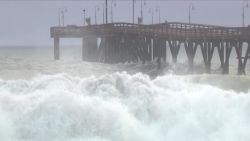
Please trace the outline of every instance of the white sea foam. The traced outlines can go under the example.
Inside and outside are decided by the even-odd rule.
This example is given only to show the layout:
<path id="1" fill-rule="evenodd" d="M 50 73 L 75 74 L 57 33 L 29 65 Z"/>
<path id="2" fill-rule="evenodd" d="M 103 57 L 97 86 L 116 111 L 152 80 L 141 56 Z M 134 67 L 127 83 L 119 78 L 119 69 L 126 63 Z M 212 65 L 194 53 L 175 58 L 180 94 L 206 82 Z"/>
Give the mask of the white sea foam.
<path id="1" fill-rule="evenodd" d="M 52 50 L 40 48 L 35 50 L 15 48 L 8 52 L 1 50 L 0 55 L 0 102 L 0 140 L 7 141 L 98 141 L 161 141 L 169 140 L 180 141 L 192 140 L 203 141 L 228 141 L 232 140 L 249 141 L 250 137 L 249 133 L 250 127 L 250 76 L 224 75 L 188 75 L 178 76 L 170 74 L 168 70 L 157 70 L 157 64 L 152 63 L 148 63 L 144 65 L 138 64 L 118 64 L 112 65 L 97 63 L 89 63 L 78 60 L 74 60 L 75 52 L 69 55 L 73 60 L 64 59 L 63 52 L 61 61 L 52 61 Z M 179 59 L 180 63 L 172 67 L 173 71 L 186 72 L 186 62 L 182 63 Z M 202 72 L 204 68 L 202 65 L 196 64 L 195 71 Z M 231 64 L 230 70 L 237 70 L 235 66 Z M 17 51 L 20 56 L 12 53 Z M 248 65 L 247 70 L 248 75 L 250 71 Z M 214 72 L 217 68 L 212 67 Z M 161 74 L 158 78 L 154 77 Z M 80 60 L 79 50 L 78 55 Z"/>
<path id="2" fill-rule="evenodd" d="M 212 82 L 216 77 L 207 75 L 185 76 L 165 75 L 152 80 L 146 75 L 140 73 L 133 75 L 123 72 L 97 76 L 84 77 L 84 78 L 70 76 L 65 74 L 49 75 L 41 75 L 29 80 L 0 80 L 0 140 L 40 141 L 49 140 L 81 141 L 83 140 L 92 141 L 163 141 L 168 140 L 183 141 L 189 140 L 196 141 L 236 141 L 234 140 L 246 141 L 250 140 L 250 100 L 249 89 L 241 92 L 227 87 L 221 88 Z M 225 84 L 233 85 L 228 80 L 240 82 L 238 77 L 227 76 Z M 250 82 L 250 78 L 246 77 L 244 83 Z"/>

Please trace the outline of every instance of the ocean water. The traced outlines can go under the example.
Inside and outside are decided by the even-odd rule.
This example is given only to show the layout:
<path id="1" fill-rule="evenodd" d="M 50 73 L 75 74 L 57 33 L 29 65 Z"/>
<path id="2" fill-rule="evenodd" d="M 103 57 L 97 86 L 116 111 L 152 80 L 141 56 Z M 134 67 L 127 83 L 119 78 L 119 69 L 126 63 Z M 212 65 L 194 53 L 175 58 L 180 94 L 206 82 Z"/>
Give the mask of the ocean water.
<path id="1" fill-rule="evenodd" d="M 241 76 L 235 75 L 234 71 L 236 68 L 232 63 L 231 67 L 232 73 L 229 75 L 221 75 L 217 73 L 219 71 L 218 64 L 213 65 L 213 74 L 208 74 L 202 73 L 203 66 L 198 62 L 202 62 L 197 57 L 196 66 L 197 73 L 193 74 L 185 74 L 185 61 L 169 69 L 164 68 L 158 71 L 155 63 L 140 64 L 128 64 L 130 63 L 112 65 L 97 63 L 84 62 L 80 60 L 79 48 L 62 49 L 62 60 L 58 61 L 53 61 L 53 48 L 29 47 L 6 47 L 0 49 L 0 140 L 7 141 L 120 141 L 164 141 L 168 140 L 175 141 L 236 141 L 250 141 L 250 75 Z M 176 75 L 174 72 L 182 69 L 183 73 Z M 249 72 L 249 66 L 246 71 Z"/>

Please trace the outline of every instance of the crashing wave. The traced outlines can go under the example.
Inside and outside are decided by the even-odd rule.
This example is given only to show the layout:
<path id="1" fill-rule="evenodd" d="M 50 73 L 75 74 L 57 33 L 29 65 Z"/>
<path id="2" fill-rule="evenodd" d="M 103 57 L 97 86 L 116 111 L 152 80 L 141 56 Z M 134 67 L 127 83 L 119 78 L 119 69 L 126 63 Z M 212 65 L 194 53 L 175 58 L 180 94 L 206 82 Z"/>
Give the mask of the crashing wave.
<path id="1" fill-rule="evenodd" d="M 140 73 L 133 75 L 123 72 L 97 76 L 92 76 L 84 78 L 74 77 L 65 74 L 49 75 L 42 75 L 30 80 L 0 80 L 0 140 L 9 140 L 28 141 L 35 140 L 39 141 L 46 140 L 65 140 L 76 141 L 80 140 L 95 141 L 160 141 L 171 140 L 180 141 L 189 140 L 198 141 L 202 140 L 207 141 L 222 140 L 226 141 L 235 140 L 247 141 L 250 140 L 250 136 L 249 132 L 250 128 L 250 92 L 248 86 L 245 86 L 245 91 L 240 92 L 228 87 L 233 84 L 250 82 L 250 78 L 247 77 L 243 78 L 230 76 L 219 79 L 225 83 L 223 89 L 211 80 L 217 80 L 218 76 L 198 75 L 187 76 L 165 75 L 152 79 L 148 76 Z"/>

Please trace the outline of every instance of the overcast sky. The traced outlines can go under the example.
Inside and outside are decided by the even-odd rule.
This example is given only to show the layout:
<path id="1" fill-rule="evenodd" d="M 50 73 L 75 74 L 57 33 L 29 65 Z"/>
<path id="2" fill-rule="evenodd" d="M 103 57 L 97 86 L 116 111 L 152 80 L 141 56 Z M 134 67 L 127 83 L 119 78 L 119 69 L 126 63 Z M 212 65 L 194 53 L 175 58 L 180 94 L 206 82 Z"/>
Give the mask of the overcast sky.
<path id="1" fill-rule="evenodd" d="M 26 1 L 16 0 L 14 1 L 0 0 L 0 46 L 20 45 L 23 46 L 29 45 L 30 46 L 52 46 L 54 42 L 50 38 L 49 30 L 51 26 L 58 26 L 58 13 L 59 9 L 64 7 L 68 9 L 65 15 L 65 25 L 83 25 L 83 14 L 82 10 L 86 8 L 86 16 L 92 18 L 92 24 L 94 21 L 94 16 L 95 6 L 99 6 L 101 10 L 97 12 L 97 22 L 102 23 L 103 8 L 104 0 L 94 1 L 79 1 L 50 1 L 48 0 L 44 1 L 40 0 L 32 1 L 33 0 Z M 166 1 L 162 0 L 160 1 L 146 0 L 146 5 L 143 6 L 144 12 L 144 20 L 146 24 L 151 23 L 151 14 L 149 9 L 154 9 L 154 21 L 156 24 L 159 20 L 158 17 L 158 12 L 155 10 L 158 5 L 161 10 L 161 21 L 164 22 L 165 20 L 170 21 L 188 22 L 188 11 L 190 3 L 194 3 L 195 10 L 191 12 L 192 18 L 192 22 L 197 23 L 230 26 L 242 26 L 242 0 L 220 1 L 203 1 Z M 124 1 L 116 0 L 116 7 L 114 7 L 114 22 L 132 22 L 132 0 Z M 246 25 L 250 24 L 250 8 L 245 8 L 245 21 Z M 135 14 L 137 18 L 140 14 L 140 8 L 141 4 L 140 0 L 137 0 Z M 65 43 L 70 43 L 75 44 L 71 41 Z M 110 1 L 109 6 L 110 8 Z"/>

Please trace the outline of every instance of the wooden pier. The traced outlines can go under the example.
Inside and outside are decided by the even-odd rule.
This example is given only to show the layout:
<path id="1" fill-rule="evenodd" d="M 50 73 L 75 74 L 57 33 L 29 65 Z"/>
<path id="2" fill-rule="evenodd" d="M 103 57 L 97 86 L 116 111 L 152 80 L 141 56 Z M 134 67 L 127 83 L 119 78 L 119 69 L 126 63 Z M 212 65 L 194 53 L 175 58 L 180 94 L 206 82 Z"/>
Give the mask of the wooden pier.
<path id="1" fill-rule="evenodd" d="M 187 57 L 189 69 L 192 72 L 194 65 L 194 58 L 197 51 L 197 47 L 201 49 L 202 58 L 206 68 L 206 72 L 210 74 L 211 68 L 211 63 L 215 49 L 218 49 L 219 58 L 223 74 L 229 74 L 229 62 L 232 51 L 234 49 L 237 55 L 238 63 L 238 74 L 245 74 L 246 65 L 248 60 L 250 57 L 250 27 L 227 27 L 210 25 L 194 24 L 180 23 L 174 22 L 172 23 L 166 23 L 150 25 L 146 25 L 126 23 L 114 23 L 99 25 L 77 26 L 55 27 L 51 27 L 50 31 L 51 33 L 51 37 L 54 38 L 54 57 L 56 60 L 60 59 L 60 38 L 80 38 L 83 40 L 82 49 L 82 59 L 86 61 L 110 63 L 129 62 L 135 62 L 142 61 L 143 63 L 157 59 L 158 67 L 161 67 L 162 60 L 166 62 L 167 54 L 167 48 L 169 48 L 172 58 L 173 63 L 177 63 L 180 48 L 184 46 Z"/>

